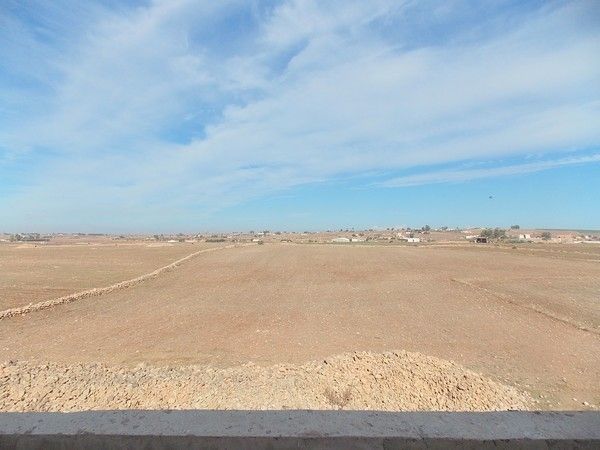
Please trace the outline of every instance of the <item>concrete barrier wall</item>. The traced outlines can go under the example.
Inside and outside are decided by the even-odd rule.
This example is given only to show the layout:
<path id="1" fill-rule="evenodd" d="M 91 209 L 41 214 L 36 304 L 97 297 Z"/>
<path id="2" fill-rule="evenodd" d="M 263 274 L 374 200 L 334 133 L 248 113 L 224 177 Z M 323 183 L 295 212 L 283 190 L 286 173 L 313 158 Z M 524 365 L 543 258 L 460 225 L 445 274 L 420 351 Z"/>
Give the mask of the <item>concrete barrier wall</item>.
<path id="1" fill-rule="evenodd" d="M 196 448 L 224 449 L 251 448 L 265 449 L 332 448 L 340 449 L 449 448 L 600 448 L 600 412 L 556 412 L 424 413 L 415 412 L 403 413 L 343 411 L 105 411 L 73 413 L 0 413 L 0 449 L 66 449 L 73 448 L 128 449 L 140 448 L 149 449 Z"/>

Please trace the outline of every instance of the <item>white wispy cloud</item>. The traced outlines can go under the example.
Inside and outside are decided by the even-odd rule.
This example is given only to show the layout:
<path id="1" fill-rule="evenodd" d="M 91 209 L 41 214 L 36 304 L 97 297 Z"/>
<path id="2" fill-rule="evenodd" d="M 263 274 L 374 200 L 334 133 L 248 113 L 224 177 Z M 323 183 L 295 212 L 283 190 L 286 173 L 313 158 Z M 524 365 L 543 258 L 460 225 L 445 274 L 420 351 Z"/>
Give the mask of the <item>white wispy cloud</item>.
<path id="1" fill-rule="evenodd" d="M 579 165 L 600 162 L 600 153 L 588 156 L 563 158 L 552 160 L 509 165 L 504 166 L 476 169 L 450 170 L 441 170 L 392 178 L 383 182 L 378 183 L 379 186 L 388 187 L 405 187 L 431 184 L 461 182 L 478 179 L 524 174 L 557 168 L 572 165 Z"/>
<path id="2" fill-rule="evenodd" d="M 552 3 L 537 9 L 510 11 L 479 26 L 475 20 L 465 27 L 458 19 L 469 14 L 470 7 L 459 2 L 447 7 L 391 1 L 284 1 L 273 6 L 239 1 L 209 2 L 175 0 L 128 8 L 90 4 L 80 25 L 73 27 L 74 18 L 64 6 L 46 12 L 42 38 L 27 21 L 14 16 L 10 7 L 0 12 L 9 27 L 0 32 L 0 56 L 11 64 L 9 72 L 28 83 L 0 83 L 0 119 L 0 149 L 13 165 L 24 154 L 41 156 L 45 165 L 31 172 L 31 178 L 0 204 L 18 222 L 24 216 L 47 220 L 74 211 L 92 221 L 114 213 L 133 222 L 163 219 L 165 210 L 191 218 L 190 206 L 210 211 L 255 196 L 306 183 L 335 179 L 340 176 L 436 165 L 589 149 L 600 144 L 600 48 L 599 11 L 591 2 Z M 438 182 L 439 176 L 404 177 L 388 182 Z M 490 168 L 470 177 L 495 176 L 507 168 Z M 418 31 L 424 29 L 434 30 L 426 40 Z M 24 50 L 34 56 L 32 61 L 19 56 Z M 460 170 L 445 175 L 459 177 Z"/>

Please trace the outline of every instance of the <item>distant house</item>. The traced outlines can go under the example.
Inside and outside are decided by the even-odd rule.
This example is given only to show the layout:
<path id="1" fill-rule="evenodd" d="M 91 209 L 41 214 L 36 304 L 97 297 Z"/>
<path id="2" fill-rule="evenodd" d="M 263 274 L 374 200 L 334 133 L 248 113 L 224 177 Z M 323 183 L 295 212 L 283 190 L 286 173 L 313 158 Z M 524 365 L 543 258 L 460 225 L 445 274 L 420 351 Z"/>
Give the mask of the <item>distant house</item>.
<path id="1" fill-rule="evenodd" d="M 364 238 L 354 237 L 352 239 L 351 237 L 351 242 L 365 242 L 365 239 Z"/>
<path id="2" fill-rule="evenodd" d="M 519 234 L 519 240 L 529 240 L 531 239 L 531 235 L 529 234 Z"/>
<path id="3" fill-rule="evenodd" d="M 331 242 L 336 243 L 347 243 L 351 242 L 349 238 L 343 237 L 336 237 L 331 240 Z"/>
<path id="4" fill-rule="evenodd" d="M 407 237 L 400 235 L 398 237 L 399 240 L 404 241 L 410 243 L 418 243 L 422 240 L 420 238 L 414 237 Z"/>

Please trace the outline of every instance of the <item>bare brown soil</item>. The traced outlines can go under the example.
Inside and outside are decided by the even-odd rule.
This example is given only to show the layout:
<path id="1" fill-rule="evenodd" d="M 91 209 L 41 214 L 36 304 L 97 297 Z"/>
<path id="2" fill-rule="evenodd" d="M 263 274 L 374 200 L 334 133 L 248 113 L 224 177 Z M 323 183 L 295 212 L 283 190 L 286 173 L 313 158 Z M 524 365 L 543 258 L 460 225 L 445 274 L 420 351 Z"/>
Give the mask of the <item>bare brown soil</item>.
<path id="1" fill-rule="evenodd" d="M 452 411 L 478 411 L 524 409 L 531 405 L 530 398 L 511 387 L 505 386 L 448 362 L 414 353 L 398 352 L 379 354 L 361 352 L 333 357 L 301 365 L 281 364 L 263 368 L 252 364 L 223 369 L 200 366 L 177 367 L 173 368 L 140 366 L 131 369 L 113 368 L 97 364 L 60 365 L 52 364 L 37 366 L 23 362 L 0 365 L 0 411 L 77 411 L 93 409 L 109 410 L 122 409 L 234 409 L 242 410 L 289 409 L 333 409 L 410 411 L 427 410 Z"/>
<path id="2" fill-rule="evenodd" d="M 222 247 L 218 247 L 202 248 L 179 259 L 164 266 L 162 266 L 151 272 L 141 275 L 137 277 L 106 286 L 78 292 L 64 296 L 22 306 L 0 311 L 0 320 L 41 310 L 47 309 L 88 298 L 107 294 L 133 287 L 150 279 L 155 278 L 168 271 L 174 270 L 191 259 L 201 254 L 226 248 L 234 247 L 235 243 Z"/>
<path id="3" fill-rule="evenodd" d="M 404 349 L 453 361 L 488 378 L 530 393 L 537 401 L 535 409 L 575 409 L 600 408 L 600 297 L 598 289 L 600 266 L 593 251 L 572 254 L 569 247 L 547 251 L 467 246 L 437 247 L 267 244 L 258 246 L 234 248 L 203 254 L 172 271 L 128 289 L 0 321 L 0 359 L 71 365 L 103 363 L 111 366 L 132 367 L 139 363 L 168 367 L 204 364 L 225 369 L 250 362 L 263 366 L 282 363 L 297 364 L 346 352 Z"/>
<path id="4" fill-rule="evenodd" d="M 179 243 L 175 244 L 159 243 L 91 243 L 83 242 L 79 244 L 38 244 L 28 243 L 0 244 L 0 310 L 4 310 L 59 297 L 92 288 L 105 286 L 138 276 L 156 269 L 209 244 L 197 244 Z"/>

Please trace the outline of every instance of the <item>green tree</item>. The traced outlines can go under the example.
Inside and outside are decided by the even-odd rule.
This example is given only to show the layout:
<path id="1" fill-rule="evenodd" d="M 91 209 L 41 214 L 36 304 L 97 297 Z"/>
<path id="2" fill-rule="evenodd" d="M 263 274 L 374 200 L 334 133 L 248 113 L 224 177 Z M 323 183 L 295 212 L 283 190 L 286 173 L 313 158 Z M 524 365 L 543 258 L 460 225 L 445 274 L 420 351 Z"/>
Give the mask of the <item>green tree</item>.
<path id="1" fill-rule="evenodd" d="M 485 228 L 480 234 L 480 236 L 489 238 L 498 239 L 504 238 L 505 236 L 506 231 L 503 229 L 497 228 L 493 229 L 489 228 Z"/>
<path id="2" fill-rule="evenodd" d="M 493 232 L 493 237 L 496 239 L 500 239 L 505 237 L 506 233 L 505 229 L 495 228 Z"/>
<path id="3" fill-rule="evenodd" d="M 486 237 L 491 238 L 493 235 L 493 230 L 488 228 L 484 229 L 483 229 L 480 234 L 481 237 Z"/>

